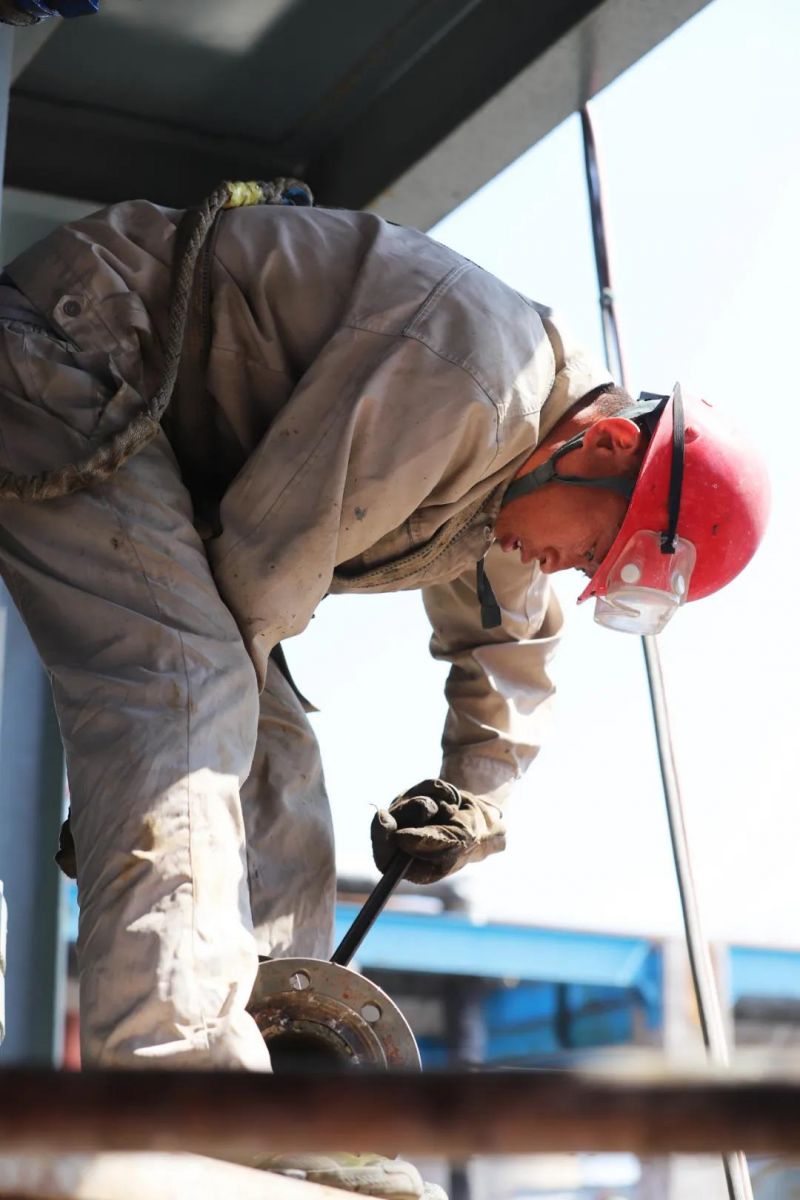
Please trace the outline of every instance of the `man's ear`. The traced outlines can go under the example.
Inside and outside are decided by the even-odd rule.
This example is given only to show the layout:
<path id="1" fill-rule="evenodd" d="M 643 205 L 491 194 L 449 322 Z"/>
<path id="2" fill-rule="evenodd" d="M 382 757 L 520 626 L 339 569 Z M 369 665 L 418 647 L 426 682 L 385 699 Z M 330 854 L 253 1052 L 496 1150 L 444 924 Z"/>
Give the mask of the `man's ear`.
<path id="1" fill-rule="evenodd" d="M 646 445 L 646 436 L 635 422 L 627 418 L 611 416 L 601 418 L 588 427 L 584 435 L 584 446 L 594 457 L 616 464 L 621 470 L 629 469 L 640 462 Z"/>

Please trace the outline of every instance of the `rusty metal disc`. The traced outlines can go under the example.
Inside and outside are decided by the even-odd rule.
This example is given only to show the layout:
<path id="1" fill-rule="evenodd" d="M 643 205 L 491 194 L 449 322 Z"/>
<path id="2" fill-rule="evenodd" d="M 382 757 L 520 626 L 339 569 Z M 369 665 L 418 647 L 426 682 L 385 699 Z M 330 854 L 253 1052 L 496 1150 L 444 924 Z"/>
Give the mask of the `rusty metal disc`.
<path id="1" fill-rule="evenodd" d="M 352 970 L 325 960 L 306 958 L 287 958 L 261 962 L 248 1009 L 257 1023 L 271 1054 L 274 1071 L 324 1067 L 420 1069 L 420 1056 L 412 1031 L 395 1003 L 375 984 Z"/>

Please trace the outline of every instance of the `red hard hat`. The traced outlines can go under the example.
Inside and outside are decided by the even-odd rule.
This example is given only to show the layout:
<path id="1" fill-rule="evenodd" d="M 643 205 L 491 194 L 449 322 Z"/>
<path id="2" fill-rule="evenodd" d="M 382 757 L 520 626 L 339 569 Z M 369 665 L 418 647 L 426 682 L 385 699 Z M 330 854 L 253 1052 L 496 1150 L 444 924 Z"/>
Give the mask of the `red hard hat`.
<path id="1" fill-rule="evenodd" d="M 682 396 L 677 385 L 661 414 L 644 457 L 626 515 L 615 540 L 578 601 L 608 594 L 609 579 L 635 535 L 647 530 L 661 537 L 669 526 L 669 497 L 673 468 L 673 449 L 676 401 L 683 406 L 685 446 L 676 536 L 694 547 L 696 556 L 688 580 L 687 600 L 695 600 L 711 594 L 729 583 L 751 559 L 763 536 L 768 515 L 770 490 L 764 463 L 752 446 L 705 400 Z"/>

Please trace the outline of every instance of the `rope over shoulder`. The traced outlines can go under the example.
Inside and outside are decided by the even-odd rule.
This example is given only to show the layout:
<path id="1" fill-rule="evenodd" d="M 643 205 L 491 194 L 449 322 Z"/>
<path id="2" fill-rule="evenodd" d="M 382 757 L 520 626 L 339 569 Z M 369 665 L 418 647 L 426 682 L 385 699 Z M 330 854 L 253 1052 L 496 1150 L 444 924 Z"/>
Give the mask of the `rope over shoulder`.
<path id="1" fill-rule="evenodd" d="M 177 230 L 173 262 L 163 370 L 155 392 L 127 426 L 103 443 L 84 459 L 32 475 L 18 474 L 9 470 L 0 470 L 0 499 L 34 502 L 60 498 L 106 481 L 157 435 L 161 420 L 172 398 L 180 363 L 193 280 L 199 254 L 219 212 L 226 209 L 264 204 L 302 206 L 313 206 L 313 194 L 304 182 L 290 178 L 280 178 L 269 182 L 253 181 L 224 181 L 197 207 L 186 211 Z"/>

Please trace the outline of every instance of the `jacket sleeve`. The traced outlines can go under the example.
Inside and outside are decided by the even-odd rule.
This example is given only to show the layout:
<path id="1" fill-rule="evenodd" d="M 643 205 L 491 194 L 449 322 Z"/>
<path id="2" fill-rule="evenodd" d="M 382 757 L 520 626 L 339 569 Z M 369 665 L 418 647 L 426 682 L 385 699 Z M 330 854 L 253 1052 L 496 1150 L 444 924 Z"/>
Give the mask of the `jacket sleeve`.
<path id="1" fill-rule="evenodd" d="M 545 733 L 554 686 L 547 671 L 561 635 L 563 619 L 559 603 L 537 564 L 523 566 L 516 555 L 505 554 L 496 543 L 486 556 L 485 568 L 501 609 L 502 625 L 490 630 L 482 629 L 474 568 L 452 582 L 433 585 L 423 591 L 424 604 L 434 630 L 430 648 L 434 658 L 450 662 L 451 667 L 445 689 L 448 711 L 444 727 L 441 778 L 500 805 L 538 752 Z"/>

